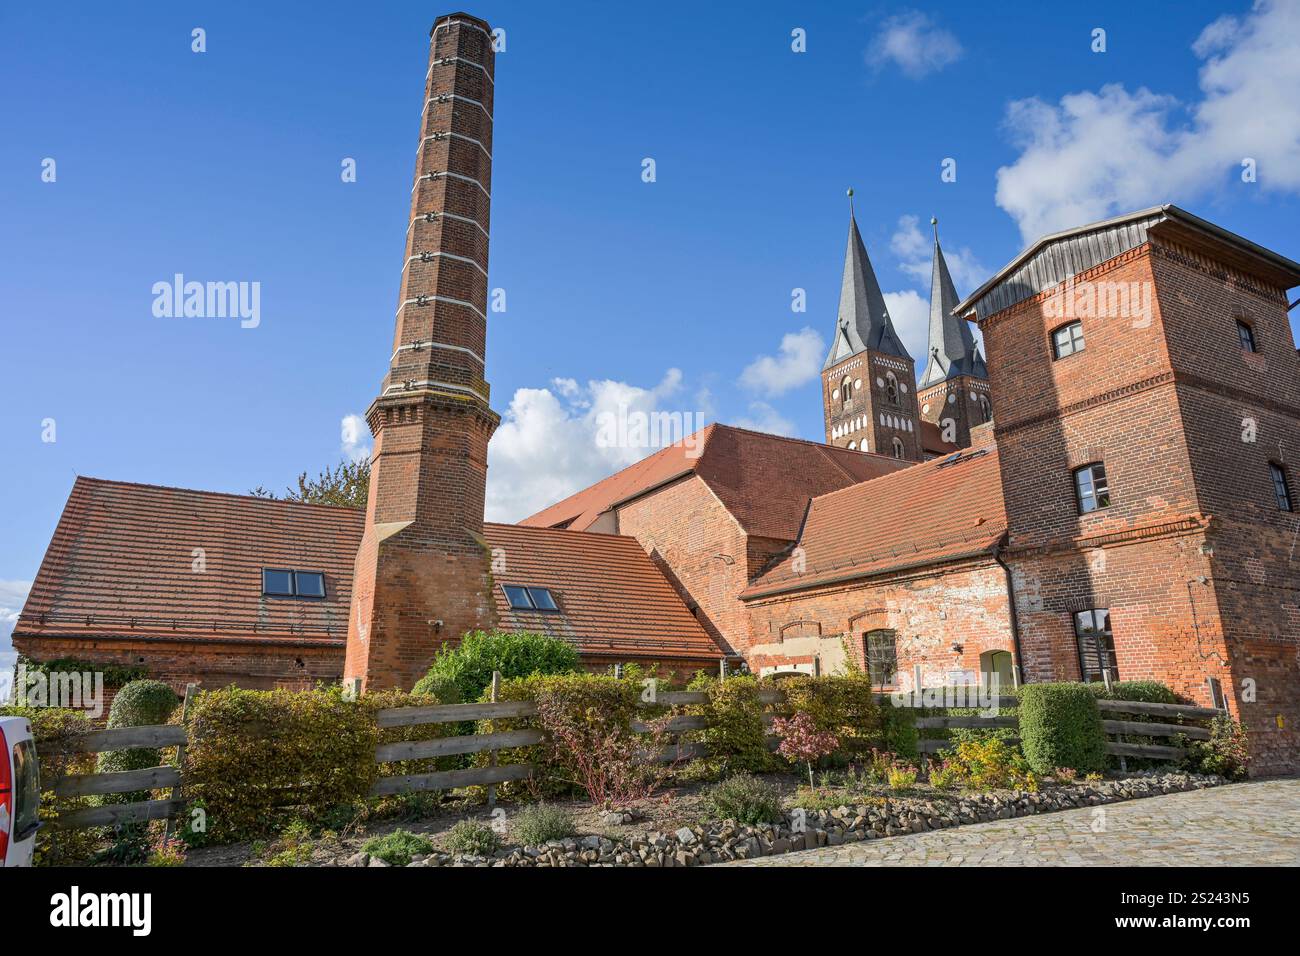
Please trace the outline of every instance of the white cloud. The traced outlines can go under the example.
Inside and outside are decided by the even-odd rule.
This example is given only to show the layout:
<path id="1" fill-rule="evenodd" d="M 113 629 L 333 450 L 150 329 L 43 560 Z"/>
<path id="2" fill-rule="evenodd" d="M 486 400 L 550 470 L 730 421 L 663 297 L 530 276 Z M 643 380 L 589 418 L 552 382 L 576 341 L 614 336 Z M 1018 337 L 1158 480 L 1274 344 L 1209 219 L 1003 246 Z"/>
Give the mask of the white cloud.
<path id="1" fill-rule="evenodd" d="M 818 375 L 824 358 L 826 345 L 822 337 L 809 326 L 799 331 L 785 334 L 782 338 L 777 356 L 759 356 L 743 370 L 740 380 L 745 387 L 768 396 L 778 396 L 810 381 Z"/>
<path id="2" fill-rule="evenodd" d="M 777 410 L 767 403 L 760 401 L 754 401 L 749 406 L 749 416 L 743 417 L 734 423 L 738 427 L 771 434 L 793 437 L 797 435 L 798 429 L 794 422 L 780 414 Z"/>
<path id="3" fill-rule="evenodd" d="M 878 72 L 890 63 L 898 66 L 909 78 L 917 79 L 942 69 L 959 59 L 963 52 L 962 46 L 953 33 L 936 25 L 929 16 L 918 11 L 911 10 L 887 18 L 865 54 L 866 63 Z"/>
<path id="4" fill-rule="evenodd" d="M 341 419 L 341 450 L 353 463 L 369 458 L 371 453 L 369 428 L 364 417 L 356 414 L 348 414 Z"/>
<path id="5" fill-rule="evenodd" d="M 572 379 L 554 379 L 548 388 L 518 388 L 488 448 L 489 465 L 486 510 L 487 520 L 513 523 L 651 454 L 654 450 L 695 432 L 707 424 L 702 411 L 675 400 L 682 393 L 682 372 L 670 368 L 658 385 L 646 388 L 611 380 L 589 381 L 584 387 Z M 644 437 L 638 428 L 653 413 L 660 413 Z M 697 403 L 705 393 L 695 395 Z"/>
<path id="6" fill-rule="evenodd" d="M 918 379 L 924 367 L 924 359 L 927 354 L 929 311 L 928 296 L 923 297 L 914 290 L 882 293 L 896 331 L 917 365 L 916 372 Z"/>
<path id="7" fill-rule="evenodd" d="M 0 704 L 8 699 L 12 683 L 12 672 L 16 659 L 16 654 L 13 649 L 11 637 L 20 612 L 30 590 L 32 581 L 0 581 Z"/>
<path id="8" fill-rule="evenodd" d="M 899 220 L 897 228 L 891 238 L 890 247 L 899 260 L 899 266 L 902 271 L 914 277 L 928 293 L 932 277 L 932 234 L 925 234 L 920 227 L 920 217 L 913 215 L 902 215 Z M 969 247 L 944 247 L 944 257 L 959 295 L 967 294 L 979 286 L 991 273 L 979 262 Z"/>
<path id="9" fill-rule="evenodd" d="M 1191 50 L 1205 62 L 1200 72 L 1201 99 L 1187 105 L 1143 87 L 1131 92 L 1119 83 L 1066 95 L 1055 106 L 1035 97 L 1010 103 L 1006 123 L 1022 153 L 1015 162 L 998 170 L 997 203 L 1016 220 L 1026 243 L 1053 231 L 1167 201 L 1188 201 L 1216 188 L 1300 191 L 1300 57 L 1295 56 L 1294 38 L 1300 34 L 1300 2 L 1259 0 L 1247 16 L 1222 17 L 1205 27 Z M 1242 161 L 1249 158 L 1258 163 L 1258 183 L 1241 182 Z"/>

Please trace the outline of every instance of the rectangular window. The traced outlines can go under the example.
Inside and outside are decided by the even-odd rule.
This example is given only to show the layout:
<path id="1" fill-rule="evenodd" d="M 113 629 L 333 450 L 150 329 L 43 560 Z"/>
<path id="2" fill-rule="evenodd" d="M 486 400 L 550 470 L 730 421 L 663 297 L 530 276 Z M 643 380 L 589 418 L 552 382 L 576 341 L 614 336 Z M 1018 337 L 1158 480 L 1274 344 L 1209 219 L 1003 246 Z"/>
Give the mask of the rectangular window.
<path id="1" fill-rule="evenodd" d="M 273 569 L 263 569 L 263 594 L 271 596 L 290 596 L 294 595 L 293 572 L 289 570 Z"/>
<path id="2" fill-rule="evenodd" d="M 1111 506 L 1111 499 L 1104 464 L 1096 463 L 1079 468 L 1074 472 L 1075 486 L 1079 513 L 1084 514 Z"/>
<path id="3" fill-rule="evenodd" d="M 1059 359 L 1084 350 L 1084 336 L 1081 322 L 1076 321 L 1055 330 L 1052 334 L 1053 346 L 1055 358 Z"/>
<path id="4" fill-rule="evenodd" d="M 1283 466 L 1275 462 L 1270 462 L 1269 466 L 1276 499 L 1279 509 L 1292 512 L 1293 508 L 1286 472 Z"/>
<path id="5" fill-rule="evenodd" d="M 1257 349 L 1252 327 L 1245 322 L 1237 320 L 1237 328 L 1239 337 L 1239 341 L 1243 350 L 1256 353 Z"/>
<path id="6" fill-rule="evenodd" d="M 877 630 L 866 633 L 866 657 L 867 669 L 870 682 L 878 686 L 892 686 L 895 682 L 897 667 L 896 634 L 890 630 Z"/>
<path id="7" fill-rule="evenodd" d="M 324 598 L 325 592 L 324 575 L 319 572 L 308 572 L 296 571 L 295 576 L 296 594 L 301 597 Z"/>
<path id="8" fill-rule="evenodd" d="M 1090 609 L 1075 613 L 1074 620 L 1082 680 L 1086 682 L 1101 681 L 1103 668 L 1109 671 L 1111 681 L 1119 680 L 1109 609 Z"/>
<path id="9" fill-rule="evenodd" d="M 529 586 L 503 585 L 503 589 L 511 609 L 523 611 L 558 612 L 559 608 L 550 591 L 545 588 Z"/>

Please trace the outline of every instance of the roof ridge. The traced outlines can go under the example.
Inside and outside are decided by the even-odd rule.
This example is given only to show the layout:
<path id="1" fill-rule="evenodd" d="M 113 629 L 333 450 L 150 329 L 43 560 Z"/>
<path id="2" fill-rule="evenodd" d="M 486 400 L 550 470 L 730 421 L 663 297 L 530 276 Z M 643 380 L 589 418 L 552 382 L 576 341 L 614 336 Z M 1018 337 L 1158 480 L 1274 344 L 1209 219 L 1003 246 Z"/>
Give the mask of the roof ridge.
<path id="1" fill-rule="evenodd" d="M 640 545 L 635 538 L 629 535 L 610 532 L 604 532 L 585 530 L 574 530 L 570 528 L 560 528 L 541 525 L 525 525 L 517 523 L 497 522 L 484 521 L 484 527 L 495 527 L 521 531 L 530 533 L 537 532 L 546 532 L 554 534 L 580 536 L 585 540 L 593 537 L 614 538 Z"/>
<path id="2" fill-rule="evenodd" d="M 73 487 L 82 482 L 97 485 L 108 485 L 168 491 L 174 491 L 207 496 L 231 498 L 275 504 L 301 506 L 312 508 L 325 508 L 342 510 L 351 513 L 364 512 L 364 509 L 352 506 L 315 502 L 297 501 L 281 498 L 272 498 L 251 494 L 246 494 L 171 486 L 140 482 L 135 482 L 78 475 Z"/>
<path id="3" fill-rule="evenodd" d="M 765 432 L 719 422 L 715 424 L 719 427 L 737 432 L 741 432 L 782 441 L 814 446 L 827 453 L 827 457 L 833 460 L 833 456 L 828 453 L 836 451 L 866 456 L 892 462 L 897 460 L 890 456 L 872 452 L 844 449 L 828 443 L 814 440 Z M 849 477 L 855 477 L 850 472 Z"/>
<path id="4" fill-rule="evenodd" d="M 814 497 L 812 501 L 817 502 L 858 488 L 863 485 L 873 482 L 904 475 L 914 475 L 918 467 L 929 466 L 934 471 L 938 471 L 941 465 L 955 454 L 961 454 L 968 449 L 959 450 L 927 461 L 917 462 L 907 467 L 868 478 L 842 488 L 833 490 Z M 997 455 L 996 447 L 981 449 L 985 454 L 977 455 L 972 453 L 968 459 L 976 459 L 985 458 L 996 459 Z M 952 464 L 961 464 L 960 460 Z"/>

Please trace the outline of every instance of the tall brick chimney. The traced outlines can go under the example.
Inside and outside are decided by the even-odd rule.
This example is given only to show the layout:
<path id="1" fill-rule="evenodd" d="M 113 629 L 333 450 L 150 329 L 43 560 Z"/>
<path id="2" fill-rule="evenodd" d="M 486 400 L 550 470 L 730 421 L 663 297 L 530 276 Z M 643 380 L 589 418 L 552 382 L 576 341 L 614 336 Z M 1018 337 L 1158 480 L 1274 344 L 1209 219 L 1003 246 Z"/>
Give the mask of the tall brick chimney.
<path id="1" fill-rule="evenodd" d="M 411 688 L 444 642 L 456 642 L 466 631 L 494 624 L 488 555 L 482 539 L 488 442 L 500 419 L 490 408 L 485 363 L 494 57 L 489 24 L 464 13 L 440 16 L 431 30 L 430 56 L 392 357 L 379 394 L 366 413 L 374 441 L 365 531 L 356 560 L 344 681 L 361 680 L 363 689 Z"/>

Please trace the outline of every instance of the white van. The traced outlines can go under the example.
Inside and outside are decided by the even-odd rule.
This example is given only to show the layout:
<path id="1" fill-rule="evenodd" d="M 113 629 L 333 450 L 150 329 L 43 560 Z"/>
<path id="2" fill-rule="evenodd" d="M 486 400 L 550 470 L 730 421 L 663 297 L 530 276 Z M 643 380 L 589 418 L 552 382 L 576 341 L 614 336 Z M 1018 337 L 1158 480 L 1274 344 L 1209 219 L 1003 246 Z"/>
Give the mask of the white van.
<path id="1" fill-rule="evenodd" d="M 29 721 L 22 717 L 0 717 L 0 866 L 31 866 L 38 827 L 40 792 L 38 759 Z"/>

